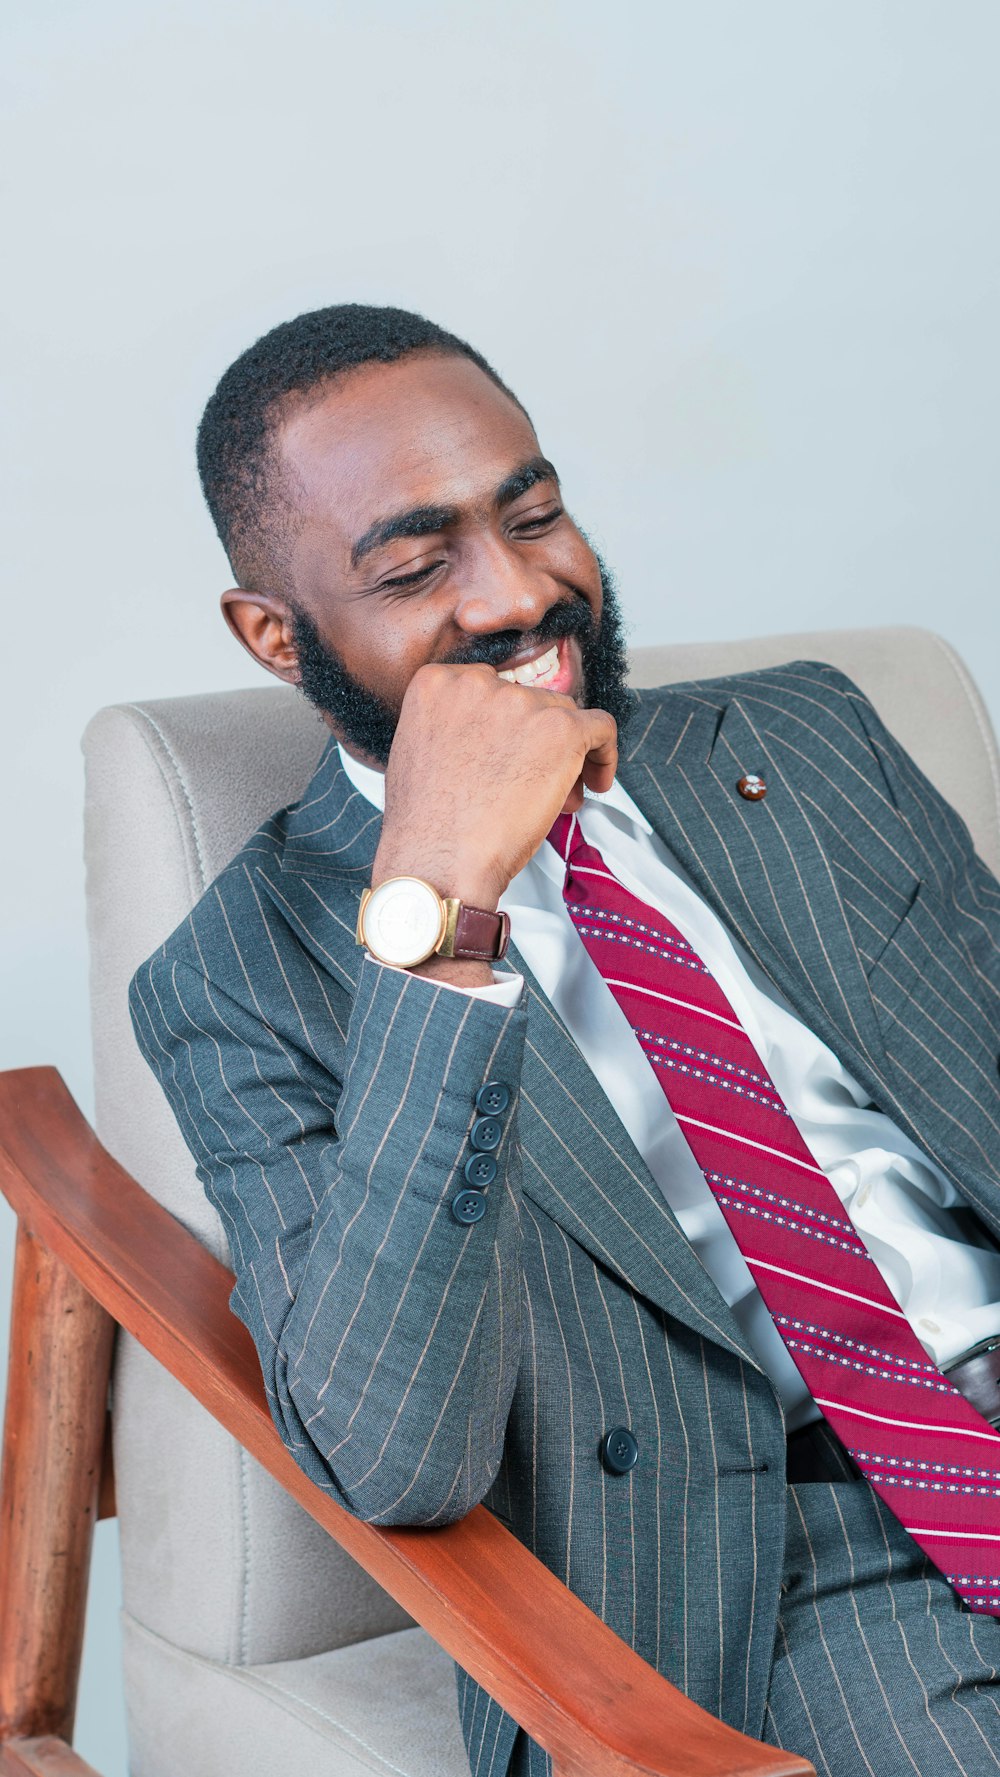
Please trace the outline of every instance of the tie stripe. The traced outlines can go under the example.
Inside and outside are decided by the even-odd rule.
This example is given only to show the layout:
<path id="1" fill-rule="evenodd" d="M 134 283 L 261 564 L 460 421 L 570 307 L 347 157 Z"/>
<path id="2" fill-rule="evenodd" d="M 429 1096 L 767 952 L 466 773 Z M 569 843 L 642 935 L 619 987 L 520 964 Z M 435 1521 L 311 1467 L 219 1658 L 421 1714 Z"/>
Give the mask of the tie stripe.
<path id="1" fill-rule="evenodd" d="M 1000 1436 L 930 1361 L 815 1159 L 723 991 L 694 949 L 665 916 L 629 892 L 583 838 L 577 817 L 560 816 L 549 837 L 566 865 L 564 896 L 573 925 L 635 1033 L 777 1326 L 815 1401 L 867 1479 L 897 1516 L 920 1500 L 922 1523 L 903 1525 L 942 1571 L 971 1610 L 996 1614 L 1000 1604 Z M 910 1417 L 919 1390 L 920 1418 Z"/>

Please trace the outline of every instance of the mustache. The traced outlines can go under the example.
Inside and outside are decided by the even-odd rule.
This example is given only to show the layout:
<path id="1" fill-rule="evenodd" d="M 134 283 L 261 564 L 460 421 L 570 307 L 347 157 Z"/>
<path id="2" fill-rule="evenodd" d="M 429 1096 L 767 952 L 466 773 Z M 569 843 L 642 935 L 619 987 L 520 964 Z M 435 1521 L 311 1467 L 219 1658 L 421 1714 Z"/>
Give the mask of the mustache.
<path id="1" fill-rule="evenodd" d="M 585 644 L 594 637 L 597 627 L 591 607 L 582 594 L 576 594 L 572 600 L 561 600 L 551 606 L 532 631 L 512 630 L 475 638 L 443 659 L 445 664 L 483 664 L 493 667 L 501 665 L 516 651 L 575 636 Z"/>

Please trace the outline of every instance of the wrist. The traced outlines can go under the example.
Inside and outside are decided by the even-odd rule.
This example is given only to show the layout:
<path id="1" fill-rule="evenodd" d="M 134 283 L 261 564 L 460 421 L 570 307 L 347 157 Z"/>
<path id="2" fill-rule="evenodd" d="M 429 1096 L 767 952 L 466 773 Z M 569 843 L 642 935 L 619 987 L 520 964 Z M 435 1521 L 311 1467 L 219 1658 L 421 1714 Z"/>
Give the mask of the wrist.
<path id="1" fill-rule="evenodd" d="M 412 967 L 405 972 L 466 990 L 494 985 L 493 967 L 487 962 L 471 959 L 462 960 L 433 956 Z"/>

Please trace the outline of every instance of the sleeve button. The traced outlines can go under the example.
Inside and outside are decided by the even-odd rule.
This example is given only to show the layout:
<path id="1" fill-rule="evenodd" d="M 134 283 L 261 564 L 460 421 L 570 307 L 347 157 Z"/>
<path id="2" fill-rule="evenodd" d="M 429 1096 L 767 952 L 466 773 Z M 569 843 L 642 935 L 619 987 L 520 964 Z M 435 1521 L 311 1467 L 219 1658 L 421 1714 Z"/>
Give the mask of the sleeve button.
<path id="1" fill-rule="evenodd" d="M 621 1475 L 628 1473 L 637 1463 L 639 1454 L 637 1441 L 629 1429 L 624 1427 L 616 1427 L 609 1431 L 602 1440 L 600 1447 L 600 1455 L 605 1468 L 612 1474 Z"/>
<path id="2" fill-rule="evenodd" d="M 493 1116 L 501 1115 L 508 1107 L 511 1101 L 511 1091 L 505 1083 L 498 1081 L 490 1081 L 481 1087 L 476 1095 L 475 1102 L 476 1107 L 481 1113 Z"/>
<path id="3" fill-rule="evenodd" d="M 473 1123 L 469 1138 L 471 1147 L 476 1151 L 489 1152 L 497 1148 L 502 1137 L 502 1125 L 497 1119 L 483 1115 Z"/>
<path id="4" fill-rule="evenodd" d="M 466 1161 L 463 1169 L 465 1181 L 472 1188 L 482 1190 L 488 1187 L 494 1180 L 498 1171 L 496 1161 L 490 1154 L 481 1152 L 470 1155 Z"/>
<path id="5" fill-rule="evenodd" d="M 459 1192 L 451 1203 L 451 1214 L 459 1224 L 472 1224 L 479 1221 L 486 1212 L 486 1199 L 480 1191 L 466 1189 Z"/>

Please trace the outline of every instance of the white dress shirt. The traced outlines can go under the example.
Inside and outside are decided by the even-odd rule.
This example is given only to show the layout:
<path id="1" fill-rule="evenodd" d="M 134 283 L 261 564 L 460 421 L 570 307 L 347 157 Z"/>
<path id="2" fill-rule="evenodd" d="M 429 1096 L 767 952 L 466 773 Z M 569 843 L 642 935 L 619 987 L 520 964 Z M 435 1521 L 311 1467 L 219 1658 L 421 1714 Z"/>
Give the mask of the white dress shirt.
<path id="1" fill-rule="evenodd" d="M 604 796 L 587 795 L 579 817 L 583 835 L 626 888 L 670 919 L 709 968 L 737 1014 L 818 1165 L 824 1171 L 922 1345 L 936 1364 L 947 1365 L 973 1344 L 1000 1331 L 1000 1249 L 973 1244 L 953 1212 L 964 1200 L 936 1166 L 867 1096 L 829 1048 L 808 1028 L 708 906 L 618 780 Z M 501 897 L 500 906 L 510 917 L 513 942 L 579 1047 L 699 1257 L 779 1393 L 791 1431 L 819 1415 L 630 1025 L 576 933 L 563 899 L 564 864 L 545 842 Z M 384 809 L 384 777 L 339 749 L 344 769 L 358 790 L 377 808 Z M 525 983 L 519 974 L 495 974 L 495 986 L 467 991 L 510 1006 L 518 1003 Z"/>

